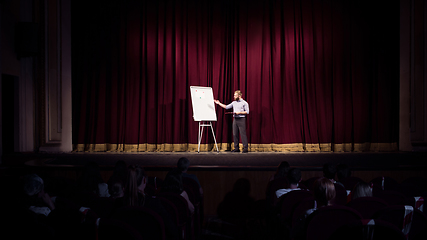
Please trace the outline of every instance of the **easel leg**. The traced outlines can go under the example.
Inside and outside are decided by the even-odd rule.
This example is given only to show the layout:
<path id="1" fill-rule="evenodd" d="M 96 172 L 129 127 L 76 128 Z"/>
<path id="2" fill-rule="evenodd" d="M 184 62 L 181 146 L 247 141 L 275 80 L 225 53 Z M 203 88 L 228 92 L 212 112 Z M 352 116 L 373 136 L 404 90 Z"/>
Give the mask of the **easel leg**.
<path id="1" fill-rule="evenodd" d="M 198 141 L 198 154 L 200 151 L 200 145 L 202 137 L 204 124 L 202 122 L 202 125 L 199 121 L 199 126 Z"/>
<path id="2" fill-rule="evenodd" d="M 209 124 L 204 122 L 199 122 L 198 137 L 198 154 L 200 151 L 200 146 L 202 138 L 204 127 L 204 126 L 209 127 L 210 127 L 212 132 L 215 143 L 215 145 L 218 153 L 219 151 L 216 140 L 215 134 L 213 129 L 212 122 L 209 122 Z"/>
<path id="3" fill-rule="evenodd" d="M 215 144 L 217 151 L 218 153 L 219 151 L 219 149 L 218 148 L 216 139 L 212 124 L 212 122 L 210 122 L 210 125 L 212 132 L 215 143 Z"/>

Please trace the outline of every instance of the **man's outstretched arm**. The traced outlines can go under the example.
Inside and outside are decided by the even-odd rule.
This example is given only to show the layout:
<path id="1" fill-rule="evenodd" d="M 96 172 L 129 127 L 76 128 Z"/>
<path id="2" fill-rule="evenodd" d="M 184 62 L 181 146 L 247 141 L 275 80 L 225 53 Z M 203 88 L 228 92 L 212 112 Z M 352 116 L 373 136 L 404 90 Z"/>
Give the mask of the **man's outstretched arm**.
<path id="1" fill-rule="evenodd" d="M 225 109 L 226 107 L 226 105 L 222 103 L 218 100 L 214 100 L 214 102 L 220 106 Z"/>

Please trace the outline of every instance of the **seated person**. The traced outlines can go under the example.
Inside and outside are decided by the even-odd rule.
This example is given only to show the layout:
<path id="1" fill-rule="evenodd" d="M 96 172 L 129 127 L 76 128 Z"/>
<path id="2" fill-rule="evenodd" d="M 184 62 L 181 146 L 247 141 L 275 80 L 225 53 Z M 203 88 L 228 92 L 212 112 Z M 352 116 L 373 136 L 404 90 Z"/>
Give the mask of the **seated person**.
<path id="1" fill-rule="evenodd" d="M 335 198 L 336 194 L 335 187 L 333 183 L 326 178 L 320 178 L 315 181 L 314 186 L 314 196 L 315 200 L 317 203 L 317 208 L 331 205 L 331 201 Z"/>
<path id="2" fill-rule="evenodd" d="M 328 178 L 323 177 L 318 179 L 314 182 L 313 192 L 314 190 L 314 198 L 317 206 L 313 208 L 307 210 L 300 218 L 298 223 L 292 228 L 291 235 L 292 239 L 305 239 L 305 229 L 307 221 L 308 216 L 314 212 L 319 208 L 331 205 L 331 201 L 335 198 L 336 194 L 335 187 L 334 183 Z"/>
<path id="3" fill-rule="evenodd" d="M 345 179 L 351 176 L 351 171 L 348 165 L 346 164 L 340 164 L 338 165 L 337 166 L 337 177 L 340 182 Z"/>
<path id="4" fill-rule="evenodd" d="M 113 173 L 109 179 L 107 183 L 108 185 L 108 191 L 110 195 L 111 198 L 115 199 L 124 196 L 124 187 L 127 177 L 126 178 L 128 170 L 126 163 L 122 160 L 120 160 L 116 162 Z"/>
<path id="5" fill-rule="evenodd" d="M 289 188 L 280 189 L 276 191 L 276 195 L 278 199 L 279 198 L 283 195 L 290 192 L 291 191 L 298 190 L 302 190 L 299 188 L 299 184 L 301 181 L 302 180 L 301 173 L 300 169 L 295 168 L 291 168 L 287 176 L 289 183 Z"/>
<path id="6" fill-rule="evenodd" d="M 89 193 L 94 194 L 99 197 L 110 197 L 110 195 L 108 191 L 108 184 L 104 182 L 103 178 L 102 178 L 99 166 L 97 163 L 92 161 L 88 163 L 84 166 L 82 174 L 79 178 L 77 182 L 79 187 L 85 192 Z"/>
<path id="7" fill-rule="evenodd" d="M 188 159 L 184 157 L 182 157 L 178 160 L 177 165 L 177 167 L 180 172 L 181 170 L 182 176 L 182 177 L 186 178 L 190 178 L 194 180 L 198 183 L 199 187 L 199 191 L 200 195 L 203 195 L 203 190 L 198 179 L 196 175 L 192 174 L 188 174 L 187 171 L 190 165 L 190 163 Z"/>
<path id="8" fill-rule="evenodd" d="M 109 184 L 109 192 L 111 196 L 109 196 L 113 199 L 116 199 L 122 197 L 124 197 L 124 188 L 123 183 L 119 181 L 116 181 L 111 184 Z"/>
<path id="9" fill-rule="evenodd" d="M 169 171 L 162 185 L 161 191 L 164 192 L 172 192 L 180 194 L 187 202 L 189 210 L 190 210 L 191 214 L 193 214 L 195 210 L 195 208 L 192 202 L 191 202 L 187 193 L 183 188 L 182 178 L 182 174 L 178 169 L 174 169 L 170 171 Z"/>
<path id="10" fill-rule="evenodd" d="M 358 182 L 352 191 L 351 194 L 351 199 L 355 199 L 361 197 L 372 197 L 373 195 L 371 185 L 365 182 L 359 182 L 359 184 Z"/>
<path id="11" fill-rule="evenodd" d="M 55 205 L 52 199 L 44 190 L 44 183 L 43 179 L 36 174 L 29 174 L 24 177 L 24 191 L 27 197 L 26 203 L 29 210 L 37 214 L 41 214 L 47 217 L 51 212 L 51 211 L 55 209 Z"/>
<path id="12" fill-rule="evenodd" d="M 325 163 L 323 166 L 323 177 L 327 178 L 328 179 L 334 183 L 335 183 L 335 179 L 336 173 L 337 170 L 335 165 L 330 163 Z"/>
<path id="13" fill-rule="evenodd" d="M 241 219 L 249 218 L 252 217 L 255 202 L 254 198 L 250 196 L 251 189 L 251 185 L 249 180 L 245 178 L 240 178 L 234 183 L 232 191 L 228 192 L 225 196 L 222 202 L 218 205 L 217 212 L 219 218 L 223 220 L 233 222 L 239 224 L 242 222 Z"/>
<path id="14" fill-rule="evenodd" d="M 166 233 L 166 235 L 170 237 L 175 238 L 179 236 L 179 232 L 178 228 L 160 201 L 152 196 L 145 194 L 145 189 L 147 182 L 147 176 L 143 168 L 134 165 L 129 167 L 127 177 L 126 185 L 124 191 L 124 196 L 120 197 L 115 200 L 115 208 L 117 209 L 124 206 L 135 206 L 146 207 L 154 211 L 160 215 L 164 222 Z"/>
<path id="15" fill-rule="evenodd" d="M 276 172 L 275 174 L 271 176 L 269 181 L 273 181 L 275 179 L 286 177 L 287 177 L 288 173 L 290 170 L 290 166 L 288 162 L 286 161 L 282 161 L 277 168 Z"/>

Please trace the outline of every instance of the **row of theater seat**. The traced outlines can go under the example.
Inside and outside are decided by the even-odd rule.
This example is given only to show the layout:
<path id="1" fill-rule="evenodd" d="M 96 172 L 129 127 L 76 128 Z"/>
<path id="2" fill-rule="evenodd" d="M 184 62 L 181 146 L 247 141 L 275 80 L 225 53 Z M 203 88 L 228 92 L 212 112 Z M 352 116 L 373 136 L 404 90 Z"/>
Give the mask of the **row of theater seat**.
<path id="1" fill-rule="evenodd" d="M 381 209 L 376 212 L 372 219 L 364 219 L 358 212 L 351 208 L 343 206 L 332 206 L 319 209 L 309 216 L 306 227 L 306 240 L 347 239 L 398 239 L 402 240 L 407 239 L 426 239 L 427 235 L 427 217 L 420 211 L 411 207 L 409 211 L 407 206 L 400 205 L 398 206 L 389 206 Z"/>
<path id="2" fill-rule="evenodd" d="M 152 190 L 152 194 L 162 205 L 180 230 L 179 237 L 171 238 L 165 234 L 164 222 L 160 215 L 147 207 L 123 207 L 116 209 L 114 199 L 107 197 L 100 197 L 92 193 L 76 189 L 74 181 L 59 177 L 45 178 L 48 186 L 52 186 L 52 182 L 60 186 L 56 189 L 47 189 L 60 194 L 55 199 L 56 208 L 47 217 L 37 215 L 24 208 L 25 204 L 21 204 L 20 195 L 21 184 L 18 176 L 2 177 L 2 186 L 9 184 L 9 188 L 3 188 L 7 193 L 7 197 L 2 199 L 2 220 L 9 219 L 0 226 L 0 239 L 7 239 L 11 236 L 17 240 L 34 236 L 45 239 L 82 239 L 86 240 L 119 239 L 165 239 L 188 240 L 199 239 L 203 215 L 203 197 L 198 192 L 199 188 L 197 182 L 191 179 L 184 179 L 184 187 L 193 203 L 195 210 L 192 215 L 189 210 L 187 202 L 180 194 L 160 191 L 161 179 L 156 179 L 157 187 L 153 179 L 149 180 L 148 188 Z M 22 230 L 25 229 L 33 229 L 28 232 Z"/>
<path id="3" fill-rule="evenodd" d="M 344 224 L 351 222 L 358 223 L 365 219 L 373 219 L 388 222 L 396 226 L 404 226 L 405 214 L 405 207 L 411 211 L 413 215 L 412 226 L 410 233 L 413 235 L 423 234 L 427 234 L 427 232 L 421 233 L 427 225 L 427 216 L 421 211 L 411 206 L 405 205 L 389 205 L 382 199 L 374 197 L 363 197 L 357 198 L 344 205 L 336 205 L 326 208 L 335 210 L 321 214 L 324 219 L 317 224 L 319 226 L 325 226 L 323 232 L 327 230 L 329 234 L 338 229 L 333 225 L 341 226 Z M 290 228 L 295 227 L 299 220 L 300 216 L 309 209 L 314 208 L 316 204 L 311 192 L 303 190 L 293 191 L 285 195 L 282 201 L 280 216 L 283 223 Z M 336 215 L 338 212 L 346 212 L 347 215 Z M 349 214 L 347 213 L 351 213 L 348 219 L 343 218 Z M 311 228 L 315 228 L 313 225 Z"/>
<path id="4" fill-rule="evenodd" d="M 309 219 L 306 227 L 307 239 L 423 239 L 427 239 L 427 217 L 424 211 L 424 195 L 426 189 L 423 180 L 425 179 L 417 178 L 411 178 L 401 184 L 397 184 L 392 178 L 379 176 L 375 178 L 371 181 L 373 190 L 373 197 L 362 197 L 351 200 L 348 195 L 356 183 L 363 180 L 353 177 L 347 181 L 342 181 L 348 185 L 334 184 L 337 196 L 332 206 L 317 209 Z M 278 200 L 275 210 L 280 218 L 281 224 L 278 225 L 290 229 L 294 228 L 301 216 L 308 210 L 316 207 L 316 203 L 311 191 L 308 190 L 317 178 L 311 178 L 303 182 L 300 186 L 303 190 L 295 190 L 283 195 Z M 412 191 L 400 192 L 401 186 L 408 186 Z M 416 196 L 418 193 L 423 196 Z M 393 238 L 388 238 L 388 236 L 393 236 Z"/>
<path id="5" fill-rule="evenodd" d="M 409 199 L 414 197 L 398 191 L 400 184 L 392 184 L 393 180 L 386 177 L 379 177 L 373 183 L 375 197 L 349 201 L 341 202 L 335 206 L 326 208 L 355 212 L 356 219 L 351 219 L 347 222 L 341 219 L 340 223 L 347 223 L 337 228 L 327 226 L 321 228 L 328 229 L 328 233 L 319 232 L 311 239 L 320 239 L 319 236 L 337 237 L 344 233 L 354 231 L 371 232 L 374 228 L 377 235 L 382 230 L 390 228 L 390 224 L 402 232 L 405 210 L 401 211 L 407 200 L 398 203 L 396 217 L 383 217 L 382 211 L 395 207 L 395 203 L 381 197 L 386 197 L 387 192 L 399 193 Z M 140 228 L 141 224 L 133 225 L 138 222 L 137 217 L 125 216 L 128 212 L 138 213 L 140 219 L 149 218 L 151 223 L 159 217 L 144 208 L 128 209 L 120 209 L 120 213 L 113 214 L 110 210 L 113 202 L 109 198 L 89 197 L 85 196 L 79 205 L 86 206 L 91 210 L 82 209 L 85 221 L 85 236 L 81 239 L 165 239 L 161 225 L 161 219 L 158 226 L 148 227 L 148 231 Z M 182 231 L 180 239 L 199 239 L 203 221 L 203 199 L 197 193 L 197 188 L 191 187 L 191 183 L 185 183 L 184 187 L 196 208 L 196 212 L 192 217 L 185 213 L 179 213 L 186 210 L 186 204 L 182 204 L 182 207 L 178 207 L 179 200 L 170 198 L 159 192 L 162 179 L 150 177 L 146 189 L 149 194 L 154 195 L 160 200 Z M 287 197 L 294 196 L 287 201 L 283 198 L 280 216 L 291 227 L 298 215 L 307 209 L 315 206 L 313 197 L 309 191 L 294 191 L 287 194 Z M 409 204 L 414 207 L 411 227 L 408 232 L 409 239 L 416 239 L 421 236 L 425 236 L 423 231 L 417 231 L 419 225 L 427 226 L 425 214 L 417 209 L 414 200 Z M 314 216 L 318 215 L 320 224 L 309 224 L 307 232 L 316 233 L 315 228 L 327 223 L 327 216 L 320 217 L 323 210 L 317 212 Z M 161 233 L 155 236 L 143 236 L 144 232 Z M 378 205 L 369 210 L 367 206 L 373 202 Z M 413 184 L 417 190 L 424 188 L 418 183 Z M 300 198 L 292 195 L 301 193 L 306 194 Z M 332 210 L 326 211 L 324 215 L 333 215 Z M 309 181 L 304 181 L 304 185 L 310 186 Z M 405 184 L 409 187 L 408 180 Z M 392 219 L 397 221 L 386 221 Z M 154 231 L 157 227 L 158 231 Z"/>
<path id="6" fill-rule="evenodd" d="M 372 187 L 374 196 L 382 199 L 388 203 L 388 204 L 395 205 L 403 204 L 415 206 L 416 202 L 420 199 L 415 197 L 421 197 L 425 198 L 427 195 L 427 180 L 423 178 L 409 178 L 398 185 L 397 181 L 390 177 L 379 176 L 371 180 Z M 349 201 L 348 195 L 357 183 L 363 181 L 363 180 L 357 177 L 348 177 L 350 178 L 343 179 L 341 184 L 335 184 L 335 189 L 337 193 L 335 204 L 344 205 Z M 272 199 L 276 199 L 275 191 L 288 185 L 286 177 L 272 181 L 267 187 L 267 198 Z M 300 188 L 305 189 L 310 189 L 315 180 L 319 177 L 314 177 L 304 181 L 300 184 Z"/>
<path id="7" fill-rule="evenodd" d="M 129 237 L 129 239 L 168 239 L 165 233 L 165 228 L 163 220 L 160 215 L 150 209 L 143 207 L 122 207 L 109 216 L 109 206 L 97 204 L 91 204 L 91 209 L 100 213 L 106 213 L 96 222 L 98 239 L 126 239 L 125 236 Z M 187 192 L 195 208 L 194 214 L 190 213 L 186 200 L 181 195 L 174 193 L 166 193 L 160 191 L 162 179 L 150 177 L 146 189 L 148 193 L 158 199 L 171 217 L 180 230 L 180 235 L 178 239 L 199 239 L 203 214 L 203 199 L 201 195 L 197 194 L 198 190 L 198 185 L 193 179 L 184 179 L 184 188 Z M 97 199 L 101 201 L 110 201 L 100 198 Z M 128 230 L 129 234 L 121 235 Z M 119 236 L 119 238 L 115 238 L 112 236 Z"/>

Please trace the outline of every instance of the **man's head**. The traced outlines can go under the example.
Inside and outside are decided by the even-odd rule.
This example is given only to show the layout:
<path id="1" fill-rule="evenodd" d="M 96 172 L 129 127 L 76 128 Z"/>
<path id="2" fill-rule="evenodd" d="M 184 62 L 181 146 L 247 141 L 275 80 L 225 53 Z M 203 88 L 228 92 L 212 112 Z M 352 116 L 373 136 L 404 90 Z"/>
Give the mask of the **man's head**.
<path id="1" fill-rule="evenodd" d="M 24 177 L 24 191 L 28 196 L 32 196 L 36 195 L 44 190 L 44 183 L 42 179 L 36 174 L 29 174 Z"/>
<path id="2" fill-rule="evenodd" d="M 185 157 L 181 157 L 178 161 L 177 164 L 177 168 L 182 172 L 186 172 L 188 169 L 190 165 L 190 164 L 189 160 Z"/>
<path id="3" fill-rule="evenodd" d="M 240 90 L 236 90 L 234 93 L 234 100 L 238 101 L 239 100 L 242 98 L 242 92 Z"/>
<path id="4" fill-rule="evenodd" d="M 291 168 L 290 167 L 289 163 L 286 161 L 282 161 L 279 165 L 277 170 L 276 172 L 276 176 L 279 177 L 286 177 L 288 174 Z"/>
<path id="5" fill-rule="evenodd" d="M 339 164 L 337 167 L 337 178 L 340 180 L 342 180 L 351 176 L 351 171 L 348 165 L 346 164 Z"/>
<path id="6" fill-rule="evenodd" d="M 327 163 L 323 165 L 323 173 L 324 177 L 325 177 L 332 180 L 333 179 L 335 179 L 336 171 L 336 166 L 333 164 Z"/>
<path id="7" fill-rule="evenodd" d="M 301 180 L 302 176 L 301 178 L 301 172 L 300 170 L 296 168 L 293 168 L 289 170 L 288 175 L 287 177 L 290 184 L 298 184 Z"/>

